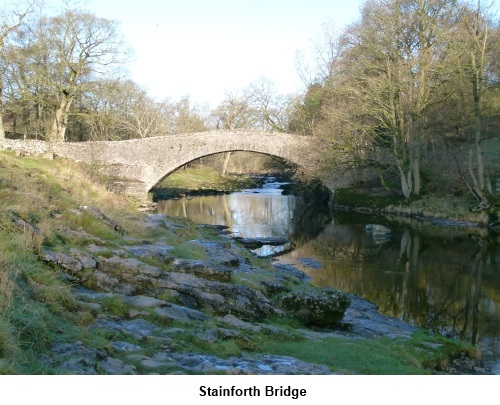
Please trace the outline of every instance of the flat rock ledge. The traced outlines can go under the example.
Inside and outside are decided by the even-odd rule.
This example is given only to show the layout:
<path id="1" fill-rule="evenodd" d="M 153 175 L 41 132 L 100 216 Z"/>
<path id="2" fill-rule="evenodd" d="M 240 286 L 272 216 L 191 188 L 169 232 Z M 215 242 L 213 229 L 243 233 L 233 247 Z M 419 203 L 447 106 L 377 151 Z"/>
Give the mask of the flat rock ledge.
<path id="1" fill-rule="evenodd" d="M 140 369 L 144 374 L 202 374 L 225 373 L 231 375 L 329 375 L 336 374 L 324 365 L 305 362 L 289 356 L 262 355 L 221 358 L 216 356 L 197 353 L 173 353 L 169 351 L 158 351 L 151 355 L 139 354 L 143 347 L 123 341 L 115 341 L 112 345 L 113 351 L 124 355 L 124 361 L 110 355 L 104 349 L 93 349 L 86 346 L 78 340 L 72 344 L 58 344 L 51 347 L 55 358 L 45 360 L 46 364 L 58 368 L 61 374 L 84 375 L 108 374 L 113 375 L 136 375 Z"/>
<path id="2" fill-rule="evenodd" d="M 270 270 L 252 266 L 242 254 L 241 249 L 229 237 L 227 242 L 215 242 L 211 240 L 195 240 L 188 242 L 206 250 L 206 260 L 178 259 L 170 255 L 171 247 L 158 241 L 154 243 L 130 240 L 125 235 L 123 245 L 95 245 L 96 240 L 90 236 L 87 245 L 82 244 L 63 253 L 43 249 L 39 259 L 52 265 L 75 284 L 73 291 L 77 303 L 84 309 L 92 313 L 94 320 L 88 327 L 113 338 L 106 347 L 90 347 L 79 341 L 54 344 L 44 359 L 45 364 L 65 374 L 187 374 L 199 373 L 254 374 L 334 374 L 327 366 L 305 362 L 292 357 L 251 354 L 244 347 L 252 348 L 256 334 L 274 335 L 278 339 L 307 339 L 312 342 L 331 336 L 340 336 L 350 339 L 389 337 L 409 338 L 417 329 L 399 320 L 382 316 L 374 305 L 357 297 L 332 289 L 321 289 L 308 286 L 309 277 L 291 265 L 274 265 Z M 240 356 L 227 358 L 201 353 L 193 353 L 189 341 L 208 345 L 222 341 L 234 341 L 242 348 Z M 297 329 L 293 331 L 265 322 L 271 316 L 291 316 L 314 328 Z M 149 228 L 170 226 L 168 220 L 157 214 L 149 214 L 143 226 Z"/>

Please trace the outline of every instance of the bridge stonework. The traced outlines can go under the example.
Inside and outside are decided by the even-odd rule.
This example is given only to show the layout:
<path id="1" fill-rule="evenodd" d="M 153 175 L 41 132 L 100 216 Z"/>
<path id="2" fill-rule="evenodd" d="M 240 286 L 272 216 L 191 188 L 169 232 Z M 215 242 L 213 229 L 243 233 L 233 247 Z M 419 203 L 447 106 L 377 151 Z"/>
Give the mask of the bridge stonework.
<path id="1" fill-rule="evenodd" d="M 278 157 L 303 167 L 307 171 L 316 171 L 318 167 L 317 158 L 318 147 L 312 138 L 288 134 L 251 131 L 208 131 L 208 132 L 181 134 L 111 142 L 104 141 L 73 143 L 50 144 L 39 141 L 36 142 L 36 153 L 43 153 L 99 166 L 103 172 L 113 178 L 113 188 L 118 192 L 141 197 L 146 197 L 150 189 L 164 177 L 189 162 L 201 157 L 218 153 L 233 151 L 245 151 L 262 153 Z M 25 147 L 27 153 L 31 153 L 34 143 L 29 141 L 14 141 L 5 139 L 0 141 L 0 148 L 16 150 L 18 154 Z M 323 174 L 318 176 L 331 191 L 339 185 L 337 177 Z"/>

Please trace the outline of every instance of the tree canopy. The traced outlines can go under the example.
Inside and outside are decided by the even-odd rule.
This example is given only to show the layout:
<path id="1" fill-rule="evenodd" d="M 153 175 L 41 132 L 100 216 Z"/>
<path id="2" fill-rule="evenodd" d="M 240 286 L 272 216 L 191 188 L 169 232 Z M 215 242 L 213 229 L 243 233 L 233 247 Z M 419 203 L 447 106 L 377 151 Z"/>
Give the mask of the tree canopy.
<path id="1" fill-rule="evenodd" d="M 384 187 L 399 193 L 407 199 L 418 198 L 430 185 L 437 184 L 442 170 L 448 171 L 447 184 L 459 188 L 460 182 L 486 207 L 491 193 L 492 176 L 500 176 L 492 162 L 497 155 L 493 141 L 500 137 L 500 32 L 499 21 L 492 8 L 479 1 L 455 0 L 368 0 L 362 5 L 360 18 L 341 30 L 327 24 L 311 65 L 301 70 L 306 88 L 292 95 L 279 94 L 274 83 L 263 77 L 244 88 L 226 92 L 225 98 L 212 111 L 206 106 L 192 105 L 188 95 L 179 100 L 157 100 L 128 76 L 127 63 L 131 54 L 117 22 L 101 18 L 66 1 L 58 14 L 48 14 L 32 0 L 27 0 L 12 8 L 1 11 L 0 30 L 0 136 L 38 138 L 52 142 L 131 139 L 217 129 L 257 129 L 271 132 L 292 132 L 300 135 L 320 137 L 325 141 L 321 151 L 324 163 L 359 173 L 367 170 L 379 176 Z"/>

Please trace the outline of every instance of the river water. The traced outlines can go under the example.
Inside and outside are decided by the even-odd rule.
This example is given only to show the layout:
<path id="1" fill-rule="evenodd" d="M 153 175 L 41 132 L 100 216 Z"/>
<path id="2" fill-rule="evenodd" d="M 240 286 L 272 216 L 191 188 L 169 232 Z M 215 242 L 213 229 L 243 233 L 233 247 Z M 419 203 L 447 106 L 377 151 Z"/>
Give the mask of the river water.
<path id="1" fill-rule="evenodd" d="M 277 183 L 271 180 L 263 188 L 246 190 L 227 195 L 196 197 L 191 199 L 167 200 L 159 203 L 158 212 L 168 215 L 186 217 L 198 223 L 228 226 L 233 235 L 250 238 L 287 236 L 291 243 L 281 246 L 265 246 L 255 252 L 262 256 L 280 254 L 274 259 L 284 263 L 291 263 L 311 276 L 313 284 L 337 288 L 357 295 L 375 303 L 383 314 L 396 317 L 418 326 L 446 336 L 469 341 L 481 347 L 488 365 L 496 374 L 500 374 L 500 235 L 488 235 L 474 228 L 434 226 L 425 222 L 398 217 L 393 218 L 338 212 L 331 213 L 326 206 L 308 205 L 299 197 L 282 195 Z M 383 240 L 373 239 L 364 229 L 367 223 L 381 224 L 391 229 L 393 237 Z"/>

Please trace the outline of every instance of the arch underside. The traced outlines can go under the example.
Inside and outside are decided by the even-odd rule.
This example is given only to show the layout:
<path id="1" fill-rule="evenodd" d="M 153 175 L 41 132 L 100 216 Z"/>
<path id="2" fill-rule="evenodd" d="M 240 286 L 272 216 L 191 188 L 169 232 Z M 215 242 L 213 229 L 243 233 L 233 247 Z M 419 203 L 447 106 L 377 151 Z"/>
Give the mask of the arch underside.
<path id="1" fill-rule="evenodd" d="M 181 168 L 186 165 L 201 158 L 231 152 L 243 152 L 254 153 L 264 155 L 290 163 L 297 166 L 301 166 L 299 164 L 283 156 L 279 156 L 279 155 L 261 151 L 244 149 L 240 148 L 232 148 L 230 149 L 225 149 L 220 151 L 208 153 L 203 153 L 198 155 L 194 157 L 190 156 L 189 160 L 187 159 L 170 163 L 165 165 L 162 172 L 158 172 L 156 177 L 153 179 L 146 185 L 148 192 L 157 184 L 163 179 Z"/>

